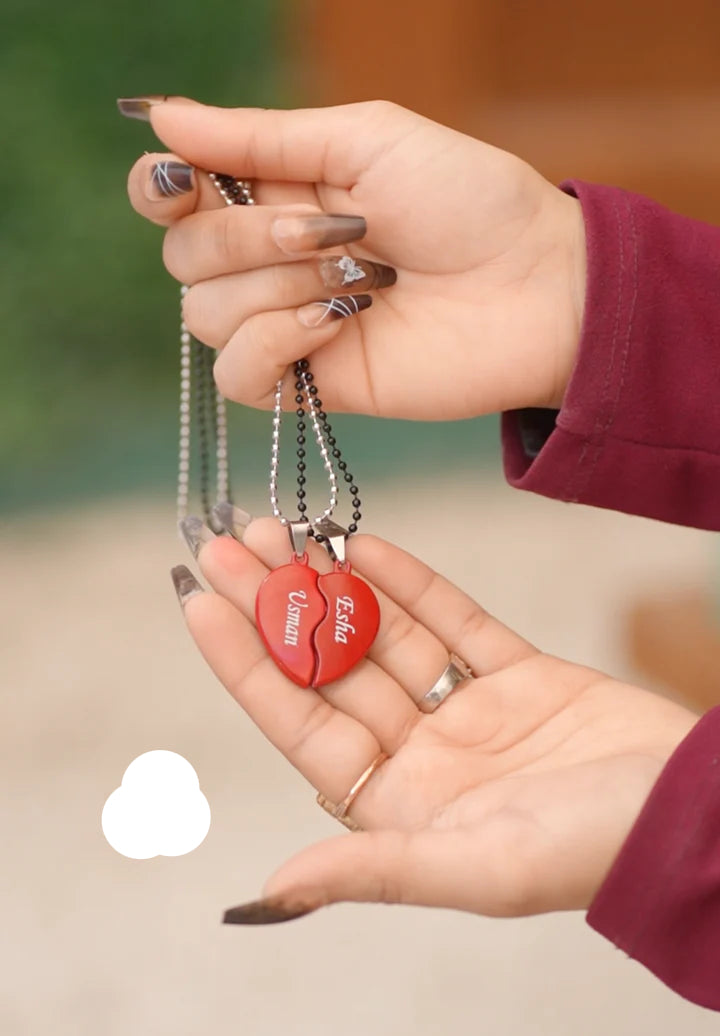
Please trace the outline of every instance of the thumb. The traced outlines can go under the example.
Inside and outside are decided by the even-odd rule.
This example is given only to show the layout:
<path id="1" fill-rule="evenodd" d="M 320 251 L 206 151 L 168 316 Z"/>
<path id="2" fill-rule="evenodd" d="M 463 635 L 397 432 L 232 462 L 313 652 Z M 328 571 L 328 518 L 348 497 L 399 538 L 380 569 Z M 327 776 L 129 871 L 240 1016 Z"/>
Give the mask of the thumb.
<path id="1" fill-rule="evenodd" d="M 286 862 L 266 883 L 263 898 L 226 910 L 223 923 L 250 925 L 277 923 L 298 918 L 330 904 L 343 901 L 398 903 L 443 907 L 493 913 L 503 867 L 494 868 L 490 858 L 479 869 L 476 849 L 466 835 L 455 832 L 420 832 L 374 831 L 335 838 L 310 846 Z"/>
<path id="2" fill-rule="evenodd" d="M 388 102 L 374 101 L 325 108 L 286 110 L 249 108 L 227 109 L 203 105 L 185 98 L 170 97 L 166 99 L 157 98 L 145 109 L 155 132 L 168 148 L 199 168 L 219 171 L 236 177 L 297 182 L 323 182 L 340 187 L 351 187 L 379 153 L 409 131 L 422 117 Z"/>

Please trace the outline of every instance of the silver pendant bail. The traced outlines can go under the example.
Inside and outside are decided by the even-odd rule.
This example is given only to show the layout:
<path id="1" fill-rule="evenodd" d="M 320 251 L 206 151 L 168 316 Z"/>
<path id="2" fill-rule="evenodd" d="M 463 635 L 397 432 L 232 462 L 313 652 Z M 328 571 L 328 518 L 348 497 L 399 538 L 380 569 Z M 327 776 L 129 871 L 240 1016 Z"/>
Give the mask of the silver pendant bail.
<path id="1" fill-rule="evenodd" d="M 297 557 L 301 558 L 305 555 L 308 536 L 310 526 L 307 521 L 290 521 L 287 526 L 292 547 Z"/>
<path id="2" fill-rule="evenodd" d="M 345 564 L 346 560 L 346 555 L 345 551 L 346 541 L 349 534 L 348 530 L 333 521 L 328 517 L 319 521 L 314 522 L 313 529 L 315 533 L 325 537 L 326 545 L 331 558 L 341 564 Z"/>

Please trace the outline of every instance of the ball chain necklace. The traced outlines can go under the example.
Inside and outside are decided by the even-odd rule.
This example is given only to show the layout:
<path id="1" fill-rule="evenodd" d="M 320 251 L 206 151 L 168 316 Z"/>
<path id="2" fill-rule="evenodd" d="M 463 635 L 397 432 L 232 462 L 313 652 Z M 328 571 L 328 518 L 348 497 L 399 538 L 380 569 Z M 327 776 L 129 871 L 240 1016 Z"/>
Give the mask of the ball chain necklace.
<path id="1" fill-rule="evenodd" d="M 353 574 L 345 556 L 346 538 L 356 532 L 361 518 L 359 490 L 337 444 L 307 359 L 300 359 L 293 367 L 296 412 L 296 490 L 298 518 L 289 520 L 280 508 L 278 488 L 284 378 L 277 382 L 274 399 L 269 489 L 272 514 L 288 529 L 292 550 L 289 563 L 271 571 L 260 587 L 256 601 L 256 627 L 271 657 L 284 674 L 301 687 L 321 687 L 344 675 L 365 656 L 376 636 L 380 619 L 378 602 L 369 586 Z M 215 495 L 217 504 L 231 504 L 226 402 L 213 384 L 213 351 L 194 339 L 181 319 L 179 456 L 177 494 L 177 520 L 187 517 L 190 488 L 191 428 L 193 411 L 196 423 L 199 495 L 205 521 L 214 532 L 222 532 L 213 513 L 211 501 L 211 453 L 215 452 Z M 308 421 L 328 480 L 329 496 L 327 506 L 311 519 L 307 515 L 307 432 Z M 209 178 L 227 205 L 254 205 L 250 182 L 211 172 Z M 321 574 L 311 567 L 306 547 L 308 536 L 323 544 L 333 561 L 333 572 Z M 351 499 L 353 521 L 346 529 L 334 522 L 332 517 L 338 502 L 340 474 Z M 342 259 L 348 278 L 353 279 L 353 260 L 349 256 Z"/>

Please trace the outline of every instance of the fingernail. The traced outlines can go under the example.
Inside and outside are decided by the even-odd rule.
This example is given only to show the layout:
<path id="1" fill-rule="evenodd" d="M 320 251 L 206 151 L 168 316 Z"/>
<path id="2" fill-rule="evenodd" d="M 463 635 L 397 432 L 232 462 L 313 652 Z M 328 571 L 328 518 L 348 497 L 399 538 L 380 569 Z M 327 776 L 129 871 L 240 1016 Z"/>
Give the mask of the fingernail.
<path id="1" fill-rule="evenodd" d="M 193 516 L 189 516 L 178 522 L 178 529 L 185 540 L 193 556 L 197 558 L 203 544 L 211 541 L 216 538 L 215 534 L 199 517 Z"/>
<path id="2" fill-rule="evenodd" d="M 321 213 L 316 215 L 282 216 L 277 217 L 272 224 L 271 233 L 278 247 L 287 253 L 309 252 L 339 244 L 347 243 L 360 239 L 366 234 L 367 226 L 364 218 L 350 215 Z"/>
<path id="3" fill-rule="evenodd" d="M 171 571 L 171 577 L 180 603 L 182 608 L 190 598 L 204 592 L 203 588 L 187 567 L 183 565 L 175 566 Z"/>
<path id="4" fill-rule="evenodd" d="M 290 905 L 283 899 L 279 897 L 269 897 L 251 902 L 226 910 L 223 917 L 223 924 L 257 925 L 274 924 L 295 919 L 306 915 L 316 910 L 317 906 L 297 905 Z"/>
<path id="5" fill-rule="evenodd" d="M 219 526 L 239 541 L 242 541 L 245 530 L 252 520 L 252 516 L 247 512 L 227 501 L 216 504 L 212 509 L 212 514 Z"/>
<path id="6" fill-rule="evenodd" d="M 358 295 L 344 295 L 307 304 L 298 309 L 297 314 L 299 321 L 306 327 L 316 327 L 324 322 L 346 318 L 370 307 L 373 301 L 372 296 L 364 294 Z"/>
<path id="7" fill-rule="evenodd" d="M 172 160 L 157 162 L 153 167 L 149 179 L 146 185 L 145 193 L 149 200 L 157 200 L 161 198 L 175 197 L 191 191 L 194 186 L 193 167 L 185 163 Z"/>
<path id="8" fill-rule="evenodd" d="M 394 267 L 377 263 L 364 259 L 357 259 L 348 255 L 321 256 L 318 262 L 321 277 L 326 286 L 334 289 L 347 287 L 352 284 L 364 290 L 383 288 L 394 284 L 397 279 L 397 272 Z"/>
<path id="9" fill-rule="evenodd" d="M 168 95 L 147 95 L 142 97 L 128 98 L 121 98 L 117 100 L 117 105 L 120 112 L 125 117 L 150 122 L 150 117 L 149 112 L 151 107 L 155 105 L 160 104 L 167 100 Z"/>

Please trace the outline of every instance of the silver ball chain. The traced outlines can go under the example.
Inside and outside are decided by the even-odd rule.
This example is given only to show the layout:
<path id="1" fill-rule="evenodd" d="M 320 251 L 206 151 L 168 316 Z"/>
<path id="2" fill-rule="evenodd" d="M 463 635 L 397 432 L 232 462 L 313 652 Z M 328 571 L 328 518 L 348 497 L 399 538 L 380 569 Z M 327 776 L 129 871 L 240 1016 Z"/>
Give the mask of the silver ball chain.
<path id="1" fill-rule="evenodd" d="M 181 309 L 180 338 L 180 381 L 178 470 L 177 491 L 177 520 L 181 520 L 188 515 L 190 479 L 192 404 L 192 337 L 183 319 Z M 216 472 L 216 503 L 230 501 L 229 462 L 226 401 L 213 387 L 214 425 Z M 227 205 L 255 205 L 250 181 L 236 179 L 218 174 L 210 173 L 209 178 Z M 197 415 L 204 415 L 207 404 L 208 380 L 212 378 L 210 366 L 206 364 L 204 380 L 198 379 L 195 389 Z M 205 516 L 207 523 L 218 532 L 214 518 L 207 507 Z M 206 458 L 201 457 L 201 476 L 203 483 L 207 475 L 205 468 Z M 188 288 L 181 286 L 181 305 Z"/>
<path id="2" fill-rule="evenodd" d="M 317 525 L 332 515 L 337 504 L 338 494 L 337 478 L 317 414 L 318 403 L 309 390 L 310 382 L 306 371 L 301 374 L 307 403 L 307 408 L 316 442 L 321 455 L 324 467 L 327 473 L 330 487 L 330 496 L 329 503 L 325 510 L 310 521 L 311 526 Z M 276 384 L 274 399 L 274 408 L 271 455 L 270 486 L 270 498 L 273 515 L 280 520 L 283 525 L 288 525 L 292 521 L 281 512 L 278 496 L 279 457 L 280 443 L 280 432 L 282 421 L 282 397 L 284 380 L 280 379 Z"/>

